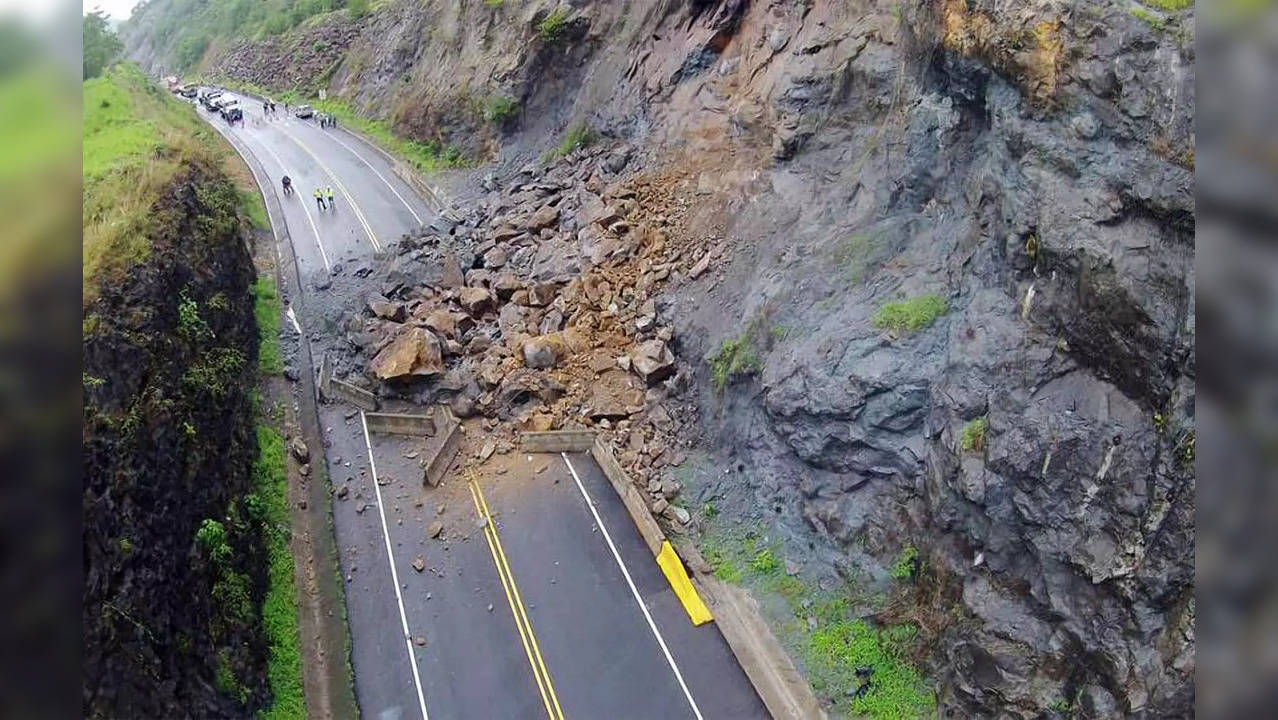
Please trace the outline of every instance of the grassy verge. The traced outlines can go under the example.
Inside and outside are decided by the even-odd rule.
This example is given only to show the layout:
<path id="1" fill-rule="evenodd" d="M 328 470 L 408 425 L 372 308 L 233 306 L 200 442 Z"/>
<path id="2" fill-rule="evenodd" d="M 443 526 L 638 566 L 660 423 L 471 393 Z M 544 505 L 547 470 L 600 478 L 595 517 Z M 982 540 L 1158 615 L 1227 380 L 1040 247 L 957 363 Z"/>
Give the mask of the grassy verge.
<path id="1" fill-rule="evenodd" d="M 271 275 L 258 275 L 253 287 L 255 301 L 254 308 L 260 338 L 259 355 L 259 371 L 266 375 L 278 375 L 283 373 L 284 366 L 279 337 L 280 320 L 282 313 L 282 304 Z"/>
<path id="2" fill-rule="evenodd" d="M 400 136 L 384 121 L 366 116 L 358 112 L 345 100 L 338 98 L 318 99 L 296 90 L 273 90 L 247 83 L 225 79 L 216 81 L 225 87 L 272 98 L 278 102 L 287 103 L 291 106 L 309 104 L 317 111 L 333 115 L 343 127 L 353 130 L 373 140 L 384 149 L 404 159 L 421 171 L 432 172 L 455 167 L 465 167 L 468 163 L 457 148 L 431 141 L 423 142 Z"/>
<path id="3" fill-rule="evenodd" d="M 780 545 L 760 537 L 756 532 L 715 526 L 701 541 L 701 550 L 720 580 L 748 588 L 759 599 L 778 636 L 806 674 L 815 692 L 829 704 L 833 717 L 858 716 L 881 720 L 931 717 L 936 713 L 936 696 L 910 658 L 919 631 L 910 623 L 879 625 L 861 616 L 854 587 L 827 590 L 798 576 L 786 573 Z M 867 683 L 857 670 L 870 669 Z"/>
<path id="4" fill-rule="evenodd" d="M 305 717 L 306 711 L 301 674 L 301 659 L 293 557 L 290 545 L 290 514 L 284 438 L 274 427 L 264 422 L 257 426 L 258 454 L 254 469 L 256 491 L 263 523 L 268 559 L 268 588 L 263 602 L 262 619 L 269 650 L 268 678 L 273 700 L 271 706 L 260 713 L 258 717 L 270 720 L 281 720 Z"/>
<path id="5" fill-rule="evenodd" d="M 216 156 L 212 130 L 199 121 L 191 109 L 155 87 L 135 65 L 116 64 L 100 77 L 83 82 L 83 278 L 86 304 L 91 300 L 98 284 L 90 281 L 104 273 L 106 283 L 151 256 L 150 236 L 160 220 L 151 210 L 157 199 L 182 167 L 184 159 L 200 156 Z"/>

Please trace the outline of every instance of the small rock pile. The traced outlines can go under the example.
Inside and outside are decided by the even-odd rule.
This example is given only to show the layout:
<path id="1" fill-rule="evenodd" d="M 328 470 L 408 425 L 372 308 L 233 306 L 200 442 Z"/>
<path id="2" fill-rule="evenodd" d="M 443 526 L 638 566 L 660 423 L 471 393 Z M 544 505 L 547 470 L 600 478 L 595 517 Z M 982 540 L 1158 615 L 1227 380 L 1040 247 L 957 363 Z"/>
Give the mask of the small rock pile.
<path id="1" fill-rule="evenodd" d="M 692 438 L 684 431 L 694 407 L 674 401 L 690 383 L 676 359 L 674 330 L 662 314 L 659 292 L 666 284 L 704 273 L 712 253 L 693 242 L 678 247 L 668 232 L 688 206 L 669 191 L 677 176 L 619 178 L 632 160 L 633 150 L 625 146 L 608 151 L 578 150 L 550 166 L 527 165 L 502 185 L 492 176 L 484 177 L 486 195 L 462 212 L 402 238 L 370 276 L 374 290 L 345 321 L 351 352 L 343 365 L 362 372 L 353 382 L 420 403 L 447 402 L 459 418 L 481 416 L 495 443 L 509 448 L 517 431 L 586 427 L 604 432 L 623 466 L 650 496 L 655 511 L 685 524 L 689 513 L 670 504 L 680 488 L 663 470 L 682 463 Z"/>

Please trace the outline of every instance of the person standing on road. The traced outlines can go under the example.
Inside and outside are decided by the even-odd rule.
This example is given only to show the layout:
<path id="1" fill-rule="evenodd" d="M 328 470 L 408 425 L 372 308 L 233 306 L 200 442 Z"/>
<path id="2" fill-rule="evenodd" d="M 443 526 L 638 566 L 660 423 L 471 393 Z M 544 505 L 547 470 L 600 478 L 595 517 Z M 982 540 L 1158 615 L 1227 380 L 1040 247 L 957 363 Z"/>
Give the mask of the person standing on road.
<path id="1" fill-rule="evenodd" d="M 326 192 L 328 208 L 329 209 L 334 211 L 335 207 L 334 194 L 331 186 L 326 186 Z"/>
<path id="2" fill-rule="evenodd" d="M 320 189 L 316 188 L 314 191 L 315 200 L 316 200 L 318 209 L 322 211 L 326 209 L 325 205 L 324 198 Z"/>

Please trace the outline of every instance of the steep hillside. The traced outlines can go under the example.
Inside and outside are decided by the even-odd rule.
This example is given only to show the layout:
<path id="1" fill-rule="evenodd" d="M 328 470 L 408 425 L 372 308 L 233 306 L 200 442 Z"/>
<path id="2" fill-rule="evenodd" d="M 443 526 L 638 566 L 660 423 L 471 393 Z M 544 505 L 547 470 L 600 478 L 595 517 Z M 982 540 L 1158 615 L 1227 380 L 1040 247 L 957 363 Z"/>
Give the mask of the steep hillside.
<path id="1" fill-rule="evenodd" d="M 278 90 L 319 90 L 415 140 L 456 147 L 480 168 L 436 177 L 456 197 L 460 227 L 407 239 L 379 288 L 406 302 L 453 253 L 469 284 L 489 286 L 502 309 L 492 334 L 507 347 L 448 361 L 462 376 L 381 390 L 450 398 L 459 409 L 530 423 L 527 402 L 550 411 L 535 423 L 583 422 L 605 430 L 636 477 L 686 486 L 672 522 L 698 539 L 721 574 L 776 595 L 778 628 L 834 711 L 894 715 L 848 687 L 865 621 L 878 628 L 886 656 L 909 660 L 927 674 L 941 704 L 962 714 L 1188 717 L 1193 713 L 1194 386 L 1193 11 L 1186 2 L 932 0 L 770 3 L 742 1 L 551 2 L 382 2 L 365 17 L 341 11 L 316 16 L 287 33 L 213 43 L 197 65 L 209 73 Z M 540 334 L 561 358 L 583 342 L 664 363 L 654 342 L 669 343 L 681 369 L 637 398 L 642 411 L 593 412 L 566 374 L 576 359 L 548 371 L 523 342 Z M 159 64 L 150 9 L 135 20 L 129 51 Z M 344 370 L 362 372 L 379 346 L 376 334 L 352 333 L 366 348 L 344 359 Z M 380 333 L 384 324 L 361 304 L 350 311 Z M 522 282 L 551 284 L 544 297 L 519 294 Z"/>
<path id="2" fill-rule="evenodd" d="M 283 467 L 282 440 L 272 449 L 269 430 L 260 453 L 255 388 L 259 341 L 243 194 L 222 166 L 225 152 L 190 109 L 151 84 L 138 69 L 119 65 L 84 85 L 84 464 L 83 523 L 84 561 L 84 709 L 87 717 L 237 717 L 268 704 L 268 640 L 262 628 L 262 603 L 267 591 L 267 523 L 277 522 L 271 467 Z M 292 604 L 290 576 L 286 603 Z"/>

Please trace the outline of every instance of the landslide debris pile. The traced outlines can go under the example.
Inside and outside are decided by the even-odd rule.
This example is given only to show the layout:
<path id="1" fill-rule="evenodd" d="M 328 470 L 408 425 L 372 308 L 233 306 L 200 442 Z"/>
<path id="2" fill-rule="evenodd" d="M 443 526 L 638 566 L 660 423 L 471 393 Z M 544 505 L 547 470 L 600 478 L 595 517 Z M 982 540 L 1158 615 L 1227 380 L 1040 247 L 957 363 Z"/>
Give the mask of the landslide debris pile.
<path id="1" fill-rule="evenodd" d="M 611 150 L 577 150 L 548 167 L 533 162 L 514 173 L 502 190 L 491 177 L 484 183 L 494 190 L 453 222 L 442 220 L 399 241 L 389 259 L 353 271 L 366 277 L 369 292 L 353 312 L 340 318 L 346 342 L 335 346 L 338 376 L 386 395 L 423 403 L 447 402 L 458 417 L 483 416 L 501 449 L 510 449 L 515 431 L 584 427 L 600 429 L 616 445 L 622 465 L 653 494 L 653 509 L 678 525 L 688 522 L 687 513 L 667 502 L 678 490 L 661 469 L 681 464 L 695 429 L 687 425 L 693 408 L 679 398 L 691 379 L 675 360 L 676 338 L 657 301 L 663 287 L 704 273 L 715 253 L 697 243 L 677 243 L 669 231 L 680 222 L 680 207 L 658 214 L 647 212 L 676 180 L 642 176 L 620 179 L 634 151 L 625 145 Z"/>

